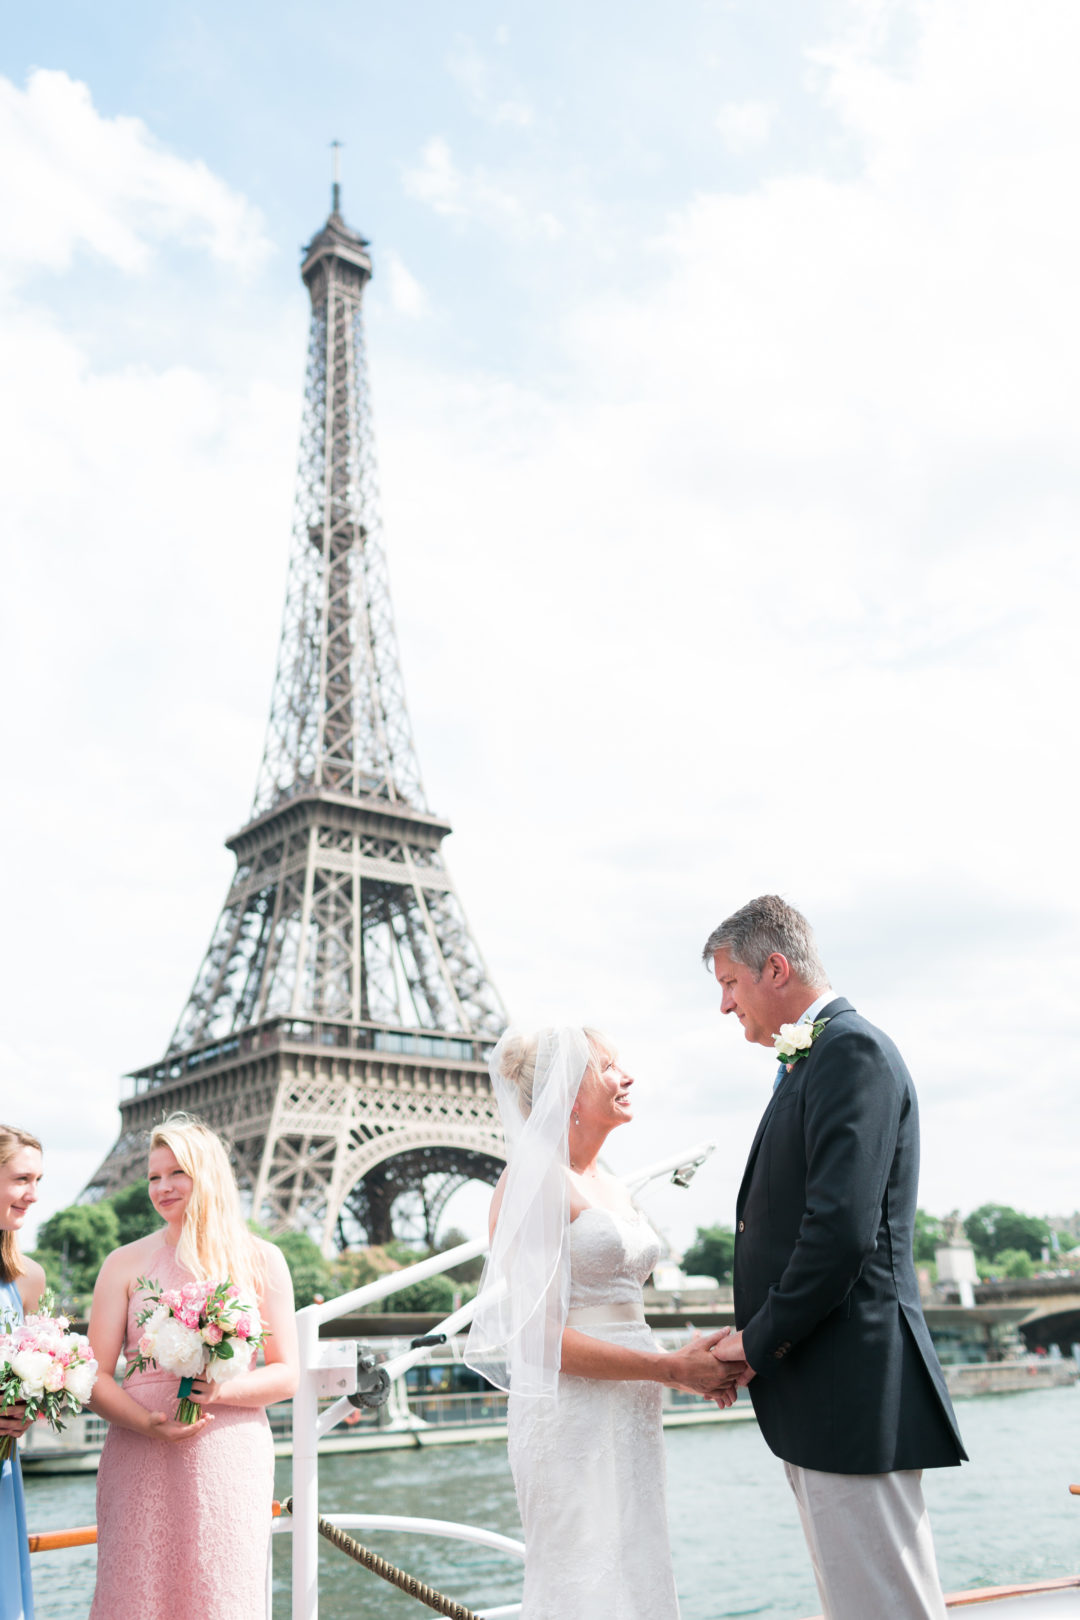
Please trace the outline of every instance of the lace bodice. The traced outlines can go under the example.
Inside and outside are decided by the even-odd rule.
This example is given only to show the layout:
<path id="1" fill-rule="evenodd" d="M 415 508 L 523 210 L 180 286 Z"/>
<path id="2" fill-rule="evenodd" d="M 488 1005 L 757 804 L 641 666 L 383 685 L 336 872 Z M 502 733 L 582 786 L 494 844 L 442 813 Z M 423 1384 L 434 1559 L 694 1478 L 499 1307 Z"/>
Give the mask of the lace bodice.
<path id="1" fill-rule="evenodd" d="M 570 1308 L 618 1302 L 640 1301 L 642 1288 L 659 1258 L 661 1246 L 655 1233 L 644 1216 L 625 1217 L 594 1205 L 583 1210 L 570 1225 L 571 1262 Z"/>

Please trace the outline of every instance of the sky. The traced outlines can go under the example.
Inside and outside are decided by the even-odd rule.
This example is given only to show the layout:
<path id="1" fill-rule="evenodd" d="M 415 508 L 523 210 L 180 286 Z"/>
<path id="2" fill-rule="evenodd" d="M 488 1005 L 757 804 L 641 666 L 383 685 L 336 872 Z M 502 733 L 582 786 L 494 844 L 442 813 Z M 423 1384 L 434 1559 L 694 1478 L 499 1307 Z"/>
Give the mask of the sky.
<path id="1" fill-rule="evenodd" d="M 610 1033 L 637 1082 L 637 1119 L 609 1142 L 620 1170 L 706 1140 L 717 1149 L 687 1194 L 662 1188 L 650 1207 L 677 1250 L 700 1224 L 731 1221 L 741 1168 L 774 1073 L 769 1053 L 746 1045 L 699 957 L 714 924 L 756 893 L 778 891 L 811 917 L 834 985 L 898 1041 L 920 1089 L 924 1207 L 940 1214 L 992 1201 L 1051 1215 L 1076 1209 L 1080 1109 L 1072 1025 L 1080 958 L 1073 803 L 1080 461 L 1076 441 L 1080 11 L 1067 0 L 686 0 L 671 4 L 335 3 L 91 7 L 61 0 L 8 16 L 0 45 L 0 428 L 3 931 L 0 1116 L 44 1138 L 43 1216 L 75 1198 L 117 1135 L 120 1075 L 162 1055 L 205 949 L 234 865 L 223 841 L 247 819 L 262 747 L 284 591 L 309 308 L 297 264 L 329 209 L 330 140 L 342 141 L 343 214 L 371 239 L 375 274 L 365 300 L 384 527 L 404 678 L 429 802 L 455 826 L 445 853 L 492 977 L 517 1021 L 587 1021 Z M 478 1192 L 449 1211 L 471 1230 L 481 1215 Z"/>

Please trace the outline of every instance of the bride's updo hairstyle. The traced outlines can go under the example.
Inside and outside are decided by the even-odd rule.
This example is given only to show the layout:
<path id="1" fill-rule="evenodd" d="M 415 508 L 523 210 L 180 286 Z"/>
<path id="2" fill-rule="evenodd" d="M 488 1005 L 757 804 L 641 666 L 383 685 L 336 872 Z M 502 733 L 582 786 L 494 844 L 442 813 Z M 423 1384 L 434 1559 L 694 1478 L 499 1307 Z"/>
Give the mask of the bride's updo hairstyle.
<path id="1" fill-rule="evenodd" d="M 0 1231 L 0 1282 L 12 1282 L 24 1274 L 26 1269 L 20 1252 L 17 1233 L 13 1230 Z M 28 1148 L 42 1152 L 41 1143 L 32 1135 L 16 1128 L 0 1124 L 0 1166 L 8 1164 L 21 1149 Z"/>
<path id="2" fill-rule="evenodd" d="M 505 1038 L 500 1065 L 501 1073 L 515 1091 L 517 1102 L 523 1118 L 528 1118 L 532 1108 L 536 1064 L 541 1037 L 552 1032 L 543 1030 L 527 1036 L 512 1035 Z M 586 1073 L 600 1074 L 607 1063 L 613 1061 L 616 1055 L 616 1047 L 597 1031 L 587 1026 L 581 1026 L 589 1048 L 589 1064 Z"/>
<path id="3" fill-rule="evenodd" d="M 186 1209 L 175 1258 L 198 1280 L 219 1282 L 228 1279 L 246 1292 L 261 1292 L 265 1275 L 256 1240 L 247 1227 L 241 1209 L 238 1187 L 222 1139 L 201 1121 L 181 1113 L 171 1115 L 153 1130 L 149 1149 L 164 1148 L 171 1152 L 182 1171 L 192 1179 L 192 1193 Z"/>

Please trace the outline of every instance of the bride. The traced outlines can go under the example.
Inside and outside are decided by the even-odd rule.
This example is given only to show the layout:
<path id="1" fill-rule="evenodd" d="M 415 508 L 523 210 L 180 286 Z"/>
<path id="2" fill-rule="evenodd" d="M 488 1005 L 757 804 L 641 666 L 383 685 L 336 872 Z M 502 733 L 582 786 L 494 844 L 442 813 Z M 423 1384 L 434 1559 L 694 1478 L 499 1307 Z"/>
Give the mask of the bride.
<path id="1" fill-rule="evenodd" d="M 491 1249 L 464 1359 L 493 1383 L 508 1389 L 508 1448 L 526 1543 L 523 1620 L 677 1620 L 678 1608 L 667 1531 L 660 1386 L 690 1388 L 728 1405 L 735 1388 L 708 1349 L 716 1334 L 669 1353 L 659 1350 L 645 1322 L 641 1289 L 660 1255 L 660 1242 L 619 1181 L 602 1169 L 597 1158 L 610 1131 L 630 1120 L 632 1079 L 618 1066 L 612 1046 L 592 1030 L 572 1027 L 503 1035 L 489 1062 L 507 1144 L 508 1162 L 491 1204 Z"/>

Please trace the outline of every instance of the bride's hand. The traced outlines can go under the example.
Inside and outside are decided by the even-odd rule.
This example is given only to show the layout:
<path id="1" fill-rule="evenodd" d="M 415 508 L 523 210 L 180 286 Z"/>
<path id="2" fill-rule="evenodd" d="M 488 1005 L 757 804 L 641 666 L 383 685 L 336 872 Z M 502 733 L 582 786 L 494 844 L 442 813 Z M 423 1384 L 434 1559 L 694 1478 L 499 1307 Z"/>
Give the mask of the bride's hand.
<path id="1" fill-rule="evenodd" d="M 149 1413 L 149 1425 L 148 1434 L 153 1438 L 169 1442 L 182 1441 L 204 1429 L 214 1421 L 211 1413 L 190 1424 L 184 1424 L 169 1418 L 162 1412 Z"/>

